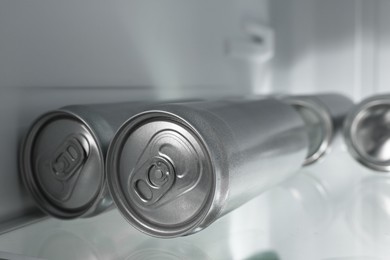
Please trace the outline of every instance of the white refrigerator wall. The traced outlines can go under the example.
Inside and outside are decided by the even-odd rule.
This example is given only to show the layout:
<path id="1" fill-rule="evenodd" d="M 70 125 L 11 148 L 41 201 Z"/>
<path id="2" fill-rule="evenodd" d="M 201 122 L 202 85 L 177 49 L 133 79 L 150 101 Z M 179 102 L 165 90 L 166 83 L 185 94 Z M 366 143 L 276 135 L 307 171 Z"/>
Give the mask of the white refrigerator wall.
<path id="1" fill-rule="evenodd" d="M 238 61 L 230 58 L 226 46 L 232 40 L 242 37 L 242 24 L 249 16 L 261 21 L 269 15 L 267 1 L 236 1 L 232 0 L 200 1 L 180 1 L 174 0 L 146 1 L 138 0 L 126 1 L 116 0 L 108 2 L 103 0 L 63 1 L 37 0 L 39 1 L 0 1 L 0 17 L 1 53 L 0 76 L 2 86 L 44 87 L 73 86 L 77 87 L 138 86 L 153 86 L 165 95 L 172 93 L 176 95 L 182 88 L 195 87 L 218 87 L 231 91 L 248 87 L 243 81 L 246 72 Z"/>

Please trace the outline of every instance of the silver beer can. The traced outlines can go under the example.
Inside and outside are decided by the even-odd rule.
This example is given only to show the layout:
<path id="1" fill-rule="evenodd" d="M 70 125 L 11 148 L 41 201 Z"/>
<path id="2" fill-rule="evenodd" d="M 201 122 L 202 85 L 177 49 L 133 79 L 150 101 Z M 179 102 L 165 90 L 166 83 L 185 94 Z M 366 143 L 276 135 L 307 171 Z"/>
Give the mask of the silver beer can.
<path id="1" fill-rule="evenodd" d="M 308 95 L 288 96 L 281 99 L 294 107 L 301 115 L 306 124 L 310 142 L 309 149 L 304 165 L 309 165 L 319 161 L 322 158 L 334 147 L 341 143 L 342 138 L 343 126 L 344 121 L 348 113 L 354 104 L 352 100 L 340 94 L 321 94 L 317 95 Z"/>
<path id="2" fill-rule="evenodd" d="M 380 95 L 368 98 L 362 101 L 353 108 L 346 119 L 344 130 L 344 138 L 351 155 L 359 162 L 363 165 L 373 170 L 383 172 L 390 172 L 390 95 Z"/>
<path id="3" fill-rule="evenodd" d="M 90 105 L 77 105 L 67 106 L 55 111 L 51 111 L 41 116 L 34 122 L 26 136 L 22 145 L 19 164 L 22 179 L 27 189 L 42 210 L 52 216 L 63 219 L 69 219 L 93 216 L 111 207 L 113 203 L 110 197 L 106 183 L 105 166 L 105 158 L 109 143 L 117 130 L 123 122 L 133 115 L 142 111 L 146 105 L 142 102 Z"/>
<path id="4" fill-rule="evenodd" d="M 217 219 L 268 189 L 292 176 L 302 165 L 307 154 L 308 138 L 304 123 L 299 113 L 291 106 L 279 100 L 267 98 L 258 100 L 240 100 L 196 102 L 184 104 L 169 104 L 156 106 L 133 117 L 120 127 L 110 146 L 106 163 L 109 189 L 116 204 L 123 215 L 134 227 L 149 235 L 165 238 L 183 236 L 202 230 Z"/>

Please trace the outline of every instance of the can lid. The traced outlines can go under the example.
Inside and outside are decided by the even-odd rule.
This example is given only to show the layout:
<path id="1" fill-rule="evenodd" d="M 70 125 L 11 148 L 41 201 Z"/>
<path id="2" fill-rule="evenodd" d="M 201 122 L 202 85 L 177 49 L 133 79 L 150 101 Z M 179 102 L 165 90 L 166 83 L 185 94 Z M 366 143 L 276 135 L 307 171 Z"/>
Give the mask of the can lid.
<path id="1" fill-rule="evenodd" d="M 116 134 L 110 146 L 107 159 L 108 184 L 112 196 L 122 214 L 131 224 L 143 232 L 156 237 L 177 237 L 193 232 L 207 215 L 213 201 L 215 178 L 209 154 L 203 140 L 191 125 L 179 117 L 166 112 L 153 111 L 139 114 L 127 121 Z"/>
<path id="2" fill-rule="evenodd" d="M 368 99 L 359 104 L 348 116 L 345 123 L 344 132 L 345 141 L 352 155 L 356 159 L 365 166 L 377 171 L 390 172 L 390 96 L 382 96 Z"/>
<path id="3" fill-rule="evenodd" d="M 309 97 L 289 97 L 284 99 L 295 108 L 299 112 L 307 127 L 309 138 L 309 147 L 307 156 L 304 162 L 304 165 L 309 165 L 317 161 L 328 152 L 333 136 L 333 124 L 332 119 L 325 106 Z"/>
<path id="4" fill-rule="evenodd" d="M 49 214 L 58 218 L 69 219 L 83 216 L 92 207 L 102 191 L 104 180 L 104 166 L 103 155 L 95 134 L 83 120 L 70 112 L 64 111 L 54 111 L 43 115 L 35 121 L 26 137 L 22 147 L 20 164 L 23 182 L 33 196 L 42 210 Z"/>

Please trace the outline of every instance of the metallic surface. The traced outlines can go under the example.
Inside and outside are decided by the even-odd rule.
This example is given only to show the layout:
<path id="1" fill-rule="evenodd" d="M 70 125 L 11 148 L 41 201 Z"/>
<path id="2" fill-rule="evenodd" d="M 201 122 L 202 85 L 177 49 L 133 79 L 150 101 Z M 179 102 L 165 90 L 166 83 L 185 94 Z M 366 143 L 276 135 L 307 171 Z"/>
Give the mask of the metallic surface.
<path id="1" fill-rule="evenodd" d="M 390 171 L 390 95 L 382 95 L 380 96 L 375 96 L 364 100 L 355 107 L 348 116 L 345 126 L 344 133 L 345 140 L 350 152 L 355 159 L 367 167 L 377 171 L 388 172 Z"/>
<path id="2" fill-rule="evenodd" d="M 322 94 L 318 95 L 290 96 L 282 99 L 294 106 L 301 115 L 307 126 L 310 142 L 309 151 L 306 159 L 304 165 L 309 165 L 316 162 L 329 152 L 329 151 L 335 144 L 336 137 L 341 133 L 344 119 L 353 105 L 353 102 L 347 97 L 337 94 Z"/>
<path id="3" fill-rule="evenodd" d="M 109 143 L 115 132 L 124 121 L 136 113 L 141 111 L 145 104 L 141 102 L 92 105 L 76 105 L 64 107 L 56 111 L 49 112 L 37 119 L 30 129 L 21 149 L 20 162 L 20 167 L 22 178 L 28 190 L 32 195 L 40 208 L 45 212 L 57 218 L 70 219 L 80 217 L 89 217 L 97 214 L 111 207 L 112 201 L 107 190 L 104 162 Z"/>
<path id="4" fill-rule="evenodd" d="M 185 104 L 176 104 L 158 105 L 128 120 L 117 133 L 110 146 L 107 159 L 108 184 L 113 198 L 121 212 L 130 223 L 140 230 L 150 235 L 160 237 L 175 237 L 194 233 L 206 227 L 223 215 L 238 207 L 269 188 L 292 176 L 301 165 L 307 153 L 308 141 L 305 125 L 300 116 L 291 106 L 274 99 L 248 100 L 196 102 Z M 155 178 L 160 179 L 159 185 L 155 185 Z"/>

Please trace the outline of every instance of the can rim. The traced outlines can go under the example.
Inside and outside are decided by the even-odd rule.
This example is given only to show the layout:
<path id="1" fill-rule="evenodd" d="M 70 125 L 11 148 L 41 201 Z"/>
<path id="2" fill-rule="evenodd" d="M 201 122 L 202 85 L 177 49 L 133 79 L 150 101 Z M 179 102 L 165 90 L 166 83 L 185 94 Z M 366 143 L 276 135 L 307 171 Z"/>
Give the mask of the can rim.
<path id="1" fill-rule="evenodd" d="M 390 172 L 390 160 L 382 161 L 375 160 L 371 157 L 361 151 L 358 147 L 357 142 L 355 138 L 355 134 L 357 129 L 357 125 L 359 124 L 361 119 L 367 114 L 367 110 L 373 107 L 381 105 L 390 105 L 390 95 L 385 96 L 377 96 L 369 98 L 364 100 L 353 109 L 348 115 L 345 121 L 344 126 L 344 139 L 350 153 L 358 162 L 367 167 L 373 170 L 384 173 Z"/>
<path id="2" fill-rule="evenodd" d="M 321 140 L 322 139 L 318 148 L 314 153 L 308 154 L 303 164 L 305 166 L 310 165 L 316 162 L 321 159 L 330 152 L 331 148 L 331 143 L 334 136 L 334 131 L 333 122 L 330 113 L 326 107 L 318 99 L 318 102 L 312 100 L 304 97 L 303 98 L 295 97 L 289 97 L 285 99 L 290 105 L 295 106 L 301 106 L 312 111 L 317 115 L 320 120 L 324 125 L 325 133 L 321 136 Z"/>
<path id="3" fill-rule="evenodd" d="M 201 134 L 187 121 L 178 115 L 166 111 L 158 110 L 148 110 L 135 115 L 126 121 L 119 129 L 110 143 L 106 160 L 106 165 L 107 179 L 108 186 L 111 196 L 123 217 L 134 227 L 140 231 L 148 235 L 159 238 L 172 238 L 187 235 L 198 231 L 198 229 L 204 222 L 211 212 L 217 210 L 213 203 L 216 197 L 215 186 L 217 179 L 215 175 L 215 166 L 211 158 L 209 149 Z M 122 150 L 124 142 L 134 129 L 141 125 L 147 120 L 150 122 L 154 119 L 158 119 L 179 124 L 192 134 L 198 141 L 210 166 L 212 173 L 212 183 L 209 195 L 205 201 L 203 206 L 196 215 L 193 216 L 179 227 L 171 228 L 164 228 L 160 226 L 154 225 L 150 222 L 144 223 L 142 217 L 138 215 L 136 211 L 132 209 L 131 205 L 125 197 L 120 184 L 117 168 L 120 151 Z"/>
<path id="4" fill-rule="evenodd" d="M 94 209 L 99 206 L 99 199 L 107 193 L 106 182 L 106 177 L 104 165 L 104 157 L 99 140 L 93 130 L 86 121 L 76 114 L 72 112 L 63 110 L 55 110 L 46 113 L 35 119 L 28 131 L 22 143 L 19 155 L 19 169 L 22 181 L 28 192 L 31 194 L 35 201 L 37 206 L 44 212 L 59 219 L 73 219 L 90 215 L 94 215 Z M 102 169 L 103 169 L 101 187 L 99 191 L 89 203 L 79 209 L 71 210 L 67 210 L 51 202 L 38 185 L 31 166 L 32 165 L 31 158 L 31 153 L 35 139 L 45 125 L 52 120 L 59 117 L 69 118 L 80 122 L 85 126 L 97 145 L 97 149 Z"/>

